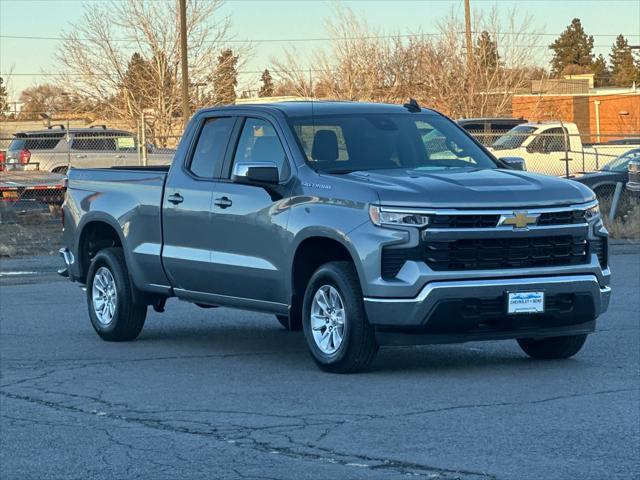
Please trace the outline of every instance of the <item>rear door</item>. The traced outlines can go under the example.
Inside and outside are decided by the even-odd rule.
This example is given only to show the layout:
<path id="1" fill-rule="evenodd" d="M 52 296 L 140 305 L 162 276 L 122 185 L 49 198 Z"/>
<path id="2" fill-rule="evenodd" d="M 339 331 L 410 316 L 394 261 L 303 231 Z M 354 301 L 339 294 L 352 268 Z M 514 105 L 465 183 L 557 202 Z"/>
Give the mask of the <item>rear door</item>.
<path id="1" fill-rule="evenodd" d="M 82 131 L 74 133 L 71 141 L 70 150 L 70 166 L 78 168 L 107 168 L 112 166 L 116 166 L 121 164 L 116 156 L 116 139 L 114 135 L 109 135 L 105 132 Z"/>
<path id="2" fill-rule="evenodd" d="M 219 234 L 211 219 L 212 196 L 226 156 L 230 139 L 236 120 L 234 116 L 213 116 L 202 118 L 195 127 L 198 131 L 187 151 L 186 158 L 182 165 L 175 164 L 168 175 L 163 201 L 163 264 L 177 296 L 192 297 L 193 292 L 211 293 L 219 279 L 214 276 L 214 270 L 211 263 L 215 237 Z"/>
<path id="3" fill-rule="evenodd" d="M 272 307 L 286 303 L 285 264 L 292 252 L 285 251 L 287 222 L 290 210 L 285 206 L 290 189 L 291 166 L 286 155 L 281 133 L 269 118 L 257 116 L 242 119 L 242 126 L 232 157 L 225 167 L 213 198 L 212 221 L 216 229 L 212 268 L 216 281 L 214 287 L 215 293 L 226 297 L 245 298 L 263 302 L 262 307 L 267 309 L 270 302 Z M 231 179 L 232 165 L 243 162 L 274 162 L 278 165 L 280 181 L 278 185 L 253 185 L 234 183 Z"/>

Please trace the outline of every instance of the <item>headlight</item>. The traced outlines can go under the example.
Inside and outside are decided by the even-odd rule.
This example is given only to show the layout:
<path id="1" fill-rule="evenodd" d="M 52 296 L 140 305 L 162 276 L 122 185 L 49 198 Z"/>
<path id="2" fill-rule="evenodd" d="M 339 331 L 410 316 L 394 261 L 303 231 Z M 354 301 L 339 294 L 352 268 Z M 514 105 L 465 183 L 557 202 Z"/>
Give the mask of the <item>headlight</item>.
<path id="1" fill-rule="evenodd" d="M 378 226 L 386 225 L 397 226 L 409 226 L 422 227 L 427 226 L 429 222 L 429 218 L 427 215 L 409 211 L 404 211 L 392 209 L 386 209 L 382 207 L 371 205 L 369 208 L 369 215 L 372 222 L 373 223 Z"/>
<path id="2" fill-rule="evenodd" d="M 596 204 L 584 210 L 584 216 L 587 221 L 590 221 L 600 216 L 600 212 L 599 205 L 597 202 Z"/>

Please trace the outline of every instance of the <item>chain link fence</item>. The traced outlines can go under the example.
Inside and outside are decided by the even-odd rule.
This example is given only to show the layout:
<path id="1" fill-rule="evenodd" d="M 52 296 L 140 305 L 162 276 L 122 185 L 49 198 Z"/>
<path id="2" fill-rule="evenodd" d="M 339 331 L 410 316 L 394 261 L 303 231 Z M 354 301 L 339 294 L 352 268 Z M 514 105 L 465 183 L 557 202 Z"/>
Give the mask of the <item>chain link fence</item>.
<path id="1" fill-rule="evenodd" d="M 79 128 L 67 128 L 62 124 L 39 130 L 18 132 L 0 137 L 0 256 L 55 252 L 61 243 L 60 220 L 60 207 L 64 199 L 66 172 L 69 168 L 99 168 L 171 164 L 180 136 L 165 138 L 167 147 L 157 147 L 132 132 L 109 128 L 103 125 Z M 576 180 L 592 188 L 598 196 L 604 216 L 613 235 L 623 238 L 640 238 L 640 208 L 637 200 L 625 189 L 628 160 L 640 157 L 640 135 L 602 135 L 598 144 L 587 143 L 580 135 L 549 131 L 538 135 L 521 126 L 509 131 L 469 132 L 498 158 L 518 157 L 524 159 L 526 171 Z"/>

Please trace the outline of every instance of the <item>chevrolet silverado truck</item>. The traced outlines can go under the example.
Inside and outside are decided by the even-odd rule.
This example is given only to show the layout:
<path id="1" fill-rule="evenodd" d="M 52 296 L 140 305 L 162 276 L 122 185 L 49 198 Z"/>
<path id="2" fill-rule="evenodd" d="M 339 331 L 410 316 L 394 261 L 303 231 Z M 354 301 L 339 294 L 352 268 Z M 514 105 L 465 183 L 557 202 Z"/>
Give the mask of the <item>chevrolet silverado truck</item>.
<path id="1" fill-rule="evenodd" d="M 275 104 L 239 105 L 200 110 L 190 119 L 171 166 L 98 169 L 70 169 L 63 212 L 65 248 L 60 251 L 67 265 L 60 273 L 84 285 L 91 324 L 100 337 L 109 341 L 133 340 L 141 333 L 148 307 L 164 312 L 166 299 L 176 297 L 202 307 L 228 307 L 273 313 L 286 329 L 302 329 L 311 356 L 321 369 L 332 372 L 356 372 L 368 367 L 380 346 L 515 339 L 526 354 L 536 358 L 569 358 L 579 351 L 595 327 L 596 318 L 607 309 L 610 296 L 607 236 L 593 191 L 577 182 L 520 171 L 518 159 L 497 159 L 449 118 L 413 103 L 399 105 L 340 102 L 287 102 Z"/>

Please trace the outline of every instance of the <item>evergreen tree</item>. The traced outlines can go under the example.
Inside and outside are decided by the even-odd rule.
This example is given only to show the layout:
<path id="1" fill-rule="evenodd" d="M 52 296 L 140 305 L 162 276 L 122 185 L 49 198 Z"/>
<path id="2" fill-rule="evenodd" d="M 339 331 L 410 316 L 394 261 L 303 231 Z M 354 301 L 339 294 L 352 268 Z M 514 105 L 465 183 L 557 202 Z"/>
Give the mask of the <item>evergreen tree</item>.
<path id="1" fill-rule="evenodd" d="M 595 60 L 592 66 L 592 71 L 595 75 L 595 86 L 605 86 L 609 84 L 610 72 L 606 60 L 601 53 Z"/>
<path id="2" fill-rule="evenodd" d="M 268 69 L 265 69 L 261 77 L 262 85 L 258 93 L 258 97 L 269 97 L 273 96 L 275 88 L 273 82 L 272 77 Z"/>
<path id="3" fill-rule="evenodd" d="M 480 66 L 489 70 L 494 70 L 500 65 L 500 59 L 497 46 L 497 42 L 492 39 L 490 33 L 486 31 L 482 31 L 476 42 L 476 58 Z"/>
<path id="4" fill-rule="evenodd" d="M 237 79 L 238 73 L 236 67 L 238 60 L 238 56 L 234 56 L 231 49 L 225 49 L 218 57 L 218 64 L 215 70 L 213 77 L 214 96 L 213 101 L 215 105 L 229 104 L 233 104 L 236 99 L 235 87 L 237 86 Z"/>
<path id="5" fill-rule="evenodd" d="M 8 99 L 8 95 L 6 87 L 4 84 L 4 79 L 0 76 L 0 117 L 4 116 L 4 115 L 9 109 Z"/>
<path id="6" fill-rule="evenodd" d="M 627 41 L 623 35 L 619 35 L 616 39 L 609 56 L 611 64 L 611 84 L 617 86 L 631 86 L 634 81 L 638 79 L 638 68 L 635 64 L 632 52 Z"/>
<path id="7" fill-rule="evenodd" d="M 150 89 L 158 86 L 151 69 L 151 64 L 136 52 L 132 56 L 128 64 L 121 87 L 124 94 L 123 98 L 127 99 L 135 104 L 136 111 L 151 107 L 150 96 Z"/>
<path id="8" fill-rule="evenodd" d="M 582 27 L 580 19 L 574 18 L 571 23 L 565 30 L 549 47 L 554 53 L 551 62 L 551 74 L 555 76 L 559 76 L 568 65 L 575 65 L 589 69 L 593 63 L 593 51 L 594 41 L 593 36 L 588 36 Z"/>

